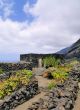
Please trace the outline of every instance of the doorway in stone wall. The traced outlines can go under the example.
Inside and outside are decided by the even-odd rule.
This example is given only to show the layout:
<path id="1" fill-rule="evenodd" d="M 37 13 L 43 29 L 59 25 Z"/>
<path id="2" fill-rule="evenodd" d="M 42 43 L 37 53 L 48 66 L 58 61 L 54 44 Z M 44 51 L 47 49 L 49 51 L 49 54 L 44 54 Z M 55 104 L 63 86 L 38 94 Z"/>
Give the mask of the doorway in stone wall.
<path id="1" fill-rule="evenodd" d="M 42 58 L 39 58 L 38 61 L 38 68 L 42 68 Z"/>
<path id="2" fill-rule="evenodd" d="M 37 60 L 38 63 L 37 67 L 33 68 L 32 70 L 35 75 L 41 76 L 42 74 L 45 70 L 45 68 L 43 66 L 42 62 L 42 58 L 40 58 Z"/>

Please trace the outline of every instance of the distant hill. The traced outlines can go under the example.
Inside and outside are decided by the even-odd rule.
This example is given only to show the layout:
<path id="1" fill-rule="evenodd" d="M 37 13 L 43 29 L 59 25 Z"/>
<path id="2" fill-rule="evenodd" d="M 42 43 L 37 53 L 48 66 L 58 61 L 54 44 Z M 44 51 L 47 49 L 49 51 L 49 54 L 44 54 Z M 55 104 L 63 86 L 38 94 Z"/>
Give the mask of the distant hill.
<path id="1" fill-rule="evenodd" d="M 69 47 L 68 47 L 66 48 L 65 48 L 57 52 L 57 54 L 63 54 L 63 55 L 68 53 L 69 49 Z"/>
<path id="2" fill-rule="evenodd" d="M 62 51 L 57 52 L 58 54 L 62 54 L 66 57 L 64 58 L 80 58 L 80 38 L 78 41 L 73 44 L 69 47 L 61 50 Z"/>
<path id="3" fill-rule="evenodd" d="M 68 48 L 68 51 L 65 56 L 67 57 L 65 58 L 80 58 L 80 38 L 78 41 L 74 43 L 71 47 Z"/>

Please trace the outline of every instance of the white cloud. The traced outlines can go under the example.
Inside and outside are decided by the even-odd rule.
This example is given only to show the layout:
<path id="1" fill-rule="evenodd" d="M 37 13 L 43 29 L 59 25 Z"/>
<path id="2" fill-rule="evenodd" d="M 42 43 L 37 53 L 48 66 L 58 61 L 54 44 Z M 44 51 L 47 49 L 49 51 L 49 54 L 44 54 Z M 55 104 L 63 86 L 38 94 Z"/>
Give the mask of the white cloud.
<path id="1" fill-rule="evenodd" d="M 14 13 L 13 8 L 12 10 L 14 3 L 13 4 L 12 0 L 11 1 L 9 0 L 0 0 L 0 11 L 2 11 L 3 15 L 2 17 L 5 19 L 10 16 L 10 15 Z"/>
<path id="2" fill-rule="evenodd" d="M 36 4 L 32 7 L 29 6 L 29 4 L 25 4 L 24 9 L 27 14 L 28 12 L 34 15 L 39 17 L 30 24 L 29 26 L 27 22 L 19 23 L 21 22 L 13 22 L 12 20 L 8 19 L 7 18 L 4 22 L 1 18 L 0 21 L 0 52 L 6 52 L 4 53 L 10 52 L 14 53 L 12 52 L 25 53 L 32 52 L 37 53 L 35 52 L 42 53 L 48 53 L 48 52 L 52 53 L 57 51 L 62 48 L 66 47 L 70 45 L 74 42 L 79 38 L 80 38 L 80 8 L 79 3 L 80 5 L 80 0 L 42 0 L 38 0 Z"/>
<path id="3" fill-rule="evenodd" d="M 24 5 L 23 10 L 26 14 L 32 12 L 30 11 L 34 8 L 35 4 L 33 4 L 31 5 L 28 0 L 27 3 Z"/>

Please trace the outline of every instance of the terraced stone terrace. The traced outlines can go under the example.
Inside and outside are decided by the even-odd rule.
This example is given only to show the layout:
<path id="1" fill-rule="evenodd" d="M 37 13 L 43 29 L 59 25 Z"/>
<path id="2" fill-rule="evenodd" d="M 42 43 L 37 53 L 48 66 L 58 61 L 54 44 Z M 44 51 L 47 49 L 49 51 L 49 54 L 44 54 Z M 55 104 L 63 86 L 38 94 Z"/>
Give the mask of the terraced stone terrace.
<path id="1" fill-rule="evenodd" d="M 54 63 L 55 66 L 49 67 L 49 65 L 46 66 L 48 66 L 47 68 L 43 67 L 37 68 L 33 68 L 31 72 L 31 70 L 21 69 L 23 70 L 9 71 L 4 73 L 4 71 L 3 70 L 3 74 L 1 70 L 0 81 L 0 110 L 73 110 L 78 110 L 80 96 L 79 93 L 80 89 L 79 91 L 80 72 L 80 63 L 76 61 L 74 61 L 74 62 L 62 64 Z M 51 58 L 51 60 L 55 60 L 53 59 Z"/>
<path id="2" fill-rule="evenodd" d="M 33 98 L 27 102 L 26 102 L 23 104 L 14 109 L 15 110 L 23 110 L 21 109 L 28 110 L 73 110 L 71 109 L 75 110 L 79 110 L 79 85 L 78 80 L 75 80 L 80 78 L 80 74 L 78 70 L 77 72 L 74 68 L 74 70 L 72 70 L 68 79 L 69 80 L 66 80 L 63 84 L 61 83 L 57 84 L 56 88 L 54 88 L 50 90 L 48 90 L 48 84 L 53 80 L 49 79 L 43 78 L 43 76 L 36 76 L 37 80 L 38 80 L 39 88 L 41 88 L 42 86 L 42 88 L 39 94 L 37 95 Z M 42 72 L 45 73 L 45 72 L 46 71 Z M 75 102 L 76 99 L 76 104 Z M 43 81 L 43 85 L 42 83 Z"/>

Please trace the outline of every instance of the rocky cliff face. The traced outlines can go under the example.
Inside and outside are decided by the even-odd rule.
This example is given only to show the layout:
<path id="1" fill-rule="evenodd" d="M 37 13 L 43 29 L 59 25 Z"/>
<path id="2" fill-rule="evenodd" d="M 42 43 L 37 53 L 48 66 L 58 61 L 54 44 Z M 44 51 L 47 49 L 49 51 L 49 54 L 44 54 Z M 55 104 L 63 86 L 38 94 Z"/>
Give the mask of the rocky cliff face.
<path id="1" fill-rule="evenodd" d="M 80 39 L 75 43 L 69 48 L 68 47 L 68 51 L 66 55 L 66 58 L 80 58 Z"/>

